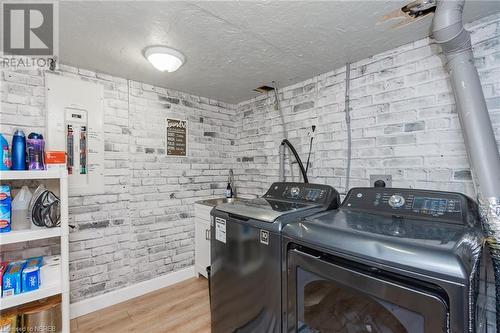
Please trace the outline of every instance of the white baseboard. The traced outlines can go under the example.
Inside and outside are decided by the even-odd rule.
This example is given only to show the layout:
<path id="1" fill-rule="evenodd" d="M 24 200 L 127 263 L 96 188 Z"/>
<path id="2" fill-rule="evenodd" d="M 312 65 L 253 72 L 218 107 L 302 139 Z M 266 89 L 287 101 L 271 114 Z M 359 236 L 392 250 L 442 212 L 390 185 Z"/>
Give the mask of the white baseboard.
<path id="1" fill-rule="evenodd" d="M 70 309 L 70 315 L 71 319 L 114 305 L 128 300 L 154 291 L 194 277 L 195 277 L 195 270 L 194 265 L 181 270 L 149 280 L 145 281 L 116 290 L 84 300 L 71 304 Z"/>

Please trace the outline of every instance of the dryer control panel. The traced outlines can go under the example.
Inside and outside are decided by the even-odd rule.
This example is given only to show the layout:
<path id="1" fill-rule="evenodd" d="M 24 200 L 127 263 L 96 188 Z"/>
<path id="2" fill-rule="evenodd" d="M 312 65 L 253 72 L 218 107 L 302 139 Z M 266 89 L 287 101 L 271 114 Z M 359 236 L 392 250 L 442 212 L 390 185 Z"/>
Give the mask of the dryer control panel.
<path id="1" fill-rule="evenodd" d="M 346 209 L 366 211 L 376 214 L 387 214 L 398 217 L 410 217 L 442 220 L 448 222 L 463 224 L 466 220 L 468 211 L 475 208 L 475 203 L 465 195 L 457 193 L 425 190 L 389 188 L 353 188 L 349 192 L 341 206 Z"/>
<path id="2" fill-rule="evenodd" d="M 330 186 L 317 184 L 288 182 L 280 182 L 276 183 L 273 183 L 269 189 L 263 197 L 264 198 L 292 201 L 311 203 L 331 206 L 329 205 L 335 206 L 332 208 L 337 208 L 340 204 L 340 200 L 338 192 Z"/>

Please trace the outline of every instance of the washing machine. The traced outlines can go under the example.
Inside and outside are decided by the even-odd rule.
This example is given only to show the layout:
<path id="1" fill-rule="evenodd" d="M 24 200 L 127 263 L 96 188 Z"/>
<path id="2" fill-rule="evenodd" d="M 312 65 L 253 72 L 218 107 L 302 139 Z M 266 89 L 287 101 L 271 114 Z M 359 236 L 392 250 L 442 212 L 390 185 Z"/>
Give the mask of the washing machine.
<path id="1" fill-rule="evenodd" d="M 340 203 L 338 191 L 329 186 L 316 184 L 280 182 L 272 184 L 263 197 L 251 200 L 238 200 L 216 206 L 211 213 L 211 241 L 210 294 L 212 333 L 246 332 L 251 333 L 281 332 L 282 313 L 281 300 L 282 281 L 281 230 L 288 223 L 302 219 L 306 216 L 327 210 L 336 209 Z"/>
<path id="2" fill-rule="evenodd" d="M 485 254 L 483 250 L 483 236 L 479 221 L 476 203 L 464 195 L 456 193 L 410 189 L 380 188 L 355 188 L 350 190 L 341 206 L 338 210 L 318 214 L 287 225 L 282 229 L 284 266 L 287 272 L 283 276 L 283 303 L 287 315 L 283 317 L 284 332 L 316 333 L 321 332 L 349 333 L 354 332 L 393 333 L 483 332 L 485 328 L 485 292 L 480 285 L 486 273 L 480 266 L 481 259 Z"/>

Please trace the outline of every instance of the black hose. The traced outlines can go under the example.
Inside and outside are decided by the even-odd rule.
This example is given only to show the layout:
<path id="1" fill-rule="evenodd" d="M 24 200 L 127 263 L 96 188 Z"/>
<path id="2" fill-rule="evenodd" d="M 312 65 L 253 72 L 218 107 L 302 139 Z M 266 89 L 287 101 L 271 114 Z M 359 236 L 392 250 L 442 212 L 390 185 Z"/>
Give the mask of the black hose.
<path id="1" fill-rule="evenodd" d="M 308 183 L 308 180 L 306 171 L 304 168 L 304 166 L 297 152 L 291 143 L 286 139 L 284 139 L 281 144 L 283 145 L 287 145 L 293 154 L 298 164 L 301 171 L 303 177 L 304 183 Z"/>

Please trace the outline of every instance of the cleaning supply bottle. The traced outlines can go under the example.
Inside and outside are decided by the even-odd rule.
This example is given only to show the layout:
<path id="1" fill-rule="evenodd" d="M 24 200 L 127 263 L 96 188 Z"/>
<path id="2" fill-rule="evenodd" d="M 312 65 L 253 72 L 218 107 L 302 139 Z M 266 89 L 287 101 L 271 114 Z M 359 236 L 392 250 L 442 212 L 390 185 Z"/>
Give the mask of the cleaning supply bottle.
<path id="1" fill-rule="evenodd" d="M 2 134 L 0 134 L 0 170 L 10 170 L 11 166 L 11 159 L 8 142 Z"/>
<path id="2" fill-rule="evenodd" d="M 233 193 L 230 180 L 228 180 L 227 186 L 225 192 L 225 197 L 227 198 L 231 198 L 233 197 Z"/>
<path id="3" fill-rule="evenodd" d="M 27 140 L 28 162 L 28 170 L 44 170 L 44 145 L 45 143 L 42 135 L 37 133 L 30 133 Z"/>
<path id="4" fill-rule="evenodd" d="M 32 193 L 27 186 L 23 186 L 16 196 L 14 198 L 11 205 L 12 209 L 12 213 L 11 230 L 20 230 L 29 229 L 31 224 L 31 220 L 29 212 L 29 205 L 31 201 L 32 197 Z"/>
<path id="5" fill-rule="evenodd" d="M 24 132 L 21 130 L 16 130 L 13 137 L 12 142 L 12 170 L 26 170 L 26 138 Z"/>

